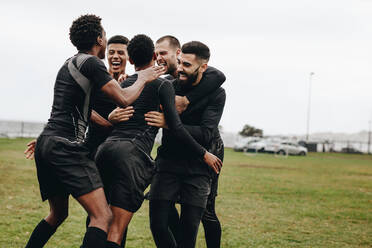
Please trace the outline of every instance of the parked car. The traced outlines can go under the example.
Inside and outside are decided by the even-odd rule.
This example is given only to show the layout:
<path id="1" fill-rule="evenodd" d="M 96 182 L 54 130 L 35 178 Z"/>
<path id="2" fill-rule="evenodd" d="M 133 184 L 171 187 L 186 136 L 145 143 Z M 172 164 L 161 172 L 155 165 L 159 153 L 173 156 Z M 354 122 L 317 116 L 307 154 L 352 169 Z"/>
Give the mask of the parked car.
<path id="1" fill-rule="evenodd" d="M 249 142 L 246 146 L 246 147 L 245 151 L 250 152 L 264 152 L 267 144 L 267 141 L 263 139 L 259 140 L 257 140 Z"/>
<path id="2" fill-rule="evenodd" d="M 265 147 L 265 151 L 270 153 L 274 153 L 282 155 L 299 155 L 306 156 L 308 151 L 307 148 L 294 143 L 288 142 L 281 142 L 279 143 L 273 143 L 269 144 Z"/>
<path id="3" fill-rule="evenodd" d="M 248 151 L 250 144 L 252 144 L 261 140 L 261 138 L 253 137 L 249 137 L 242 139 L 236 142 L 233 148 L 235 152 L 236 151 L 244 151 L 244 152 Z"/>

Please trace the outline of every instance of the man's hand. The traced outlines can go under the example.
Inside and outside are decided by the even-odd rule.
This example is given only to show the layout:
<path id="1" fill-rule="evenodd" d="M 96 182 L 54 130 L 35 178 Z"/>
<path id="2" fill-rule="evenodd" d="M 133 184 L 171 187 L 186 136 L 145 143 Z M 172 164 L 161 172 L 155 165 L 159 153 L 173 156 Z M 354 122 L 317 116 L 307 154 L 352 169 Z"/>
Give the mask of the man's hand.
<path id="1" fill-rule="evenodd" d="M 33 159 L 34 157 L 35 148 L 36 144 L 36 139 L 35 139 L 31 141 L 27 144 L 27 148 L 24 152 L 24 153 L 26 157 L 26 159 Z"/>
<path id="2" fill-rule="evenodd" d="M 166 71 L 164 66 L 152 66 L 143 70 L 137 71 L 138 75 L 138 80 L 142 80 L 146 82 L 147 83 L 151 82 L 158 78 L 159 76 L 163 75 Z"/>
<path id="3" fill-rule="evenodd" d="M 222 166 L 222 162 L 219 158 L 207 151 L 206 151 L 204 155 L 204 162 L 206 162 L 208 166 L 212 168 L 216 174 L 219 174 L 220 171 Z"/>
<path id="4" fill-rule="evenodd" d="M 128 78 L 128 74 L 120 74 L 120 76 L 118 78 L 118 82 L 120 83 L 124 81 Z"/>
<path id="5" fill-rule="evenodd" d="M 176 94 L 175 99 L 175 103 L 176 109 L 178 113 L 179 114 L 180 114 L 186 110 L 190 102 L 189 101 L 186 96 L 177 96 Z"/>
<path id="6" fill-rule="evenodd" d="M 157 127 L 161 128 L 165 128 L 168 129 L 168 127 L 164 117 L 164 114 L 156 111 L 150 111 L 144 115 L 148 125 Z"/>
<path id="7" fill-rule="evenodd" d="M 125 108 L 123 108 L 117 107 L 109 114 L 108 119 L 112 124 L 115 124 L 119 122 L 127 121 L 133 116 L 134 110 L 133 106 L 129 106 Z"/>

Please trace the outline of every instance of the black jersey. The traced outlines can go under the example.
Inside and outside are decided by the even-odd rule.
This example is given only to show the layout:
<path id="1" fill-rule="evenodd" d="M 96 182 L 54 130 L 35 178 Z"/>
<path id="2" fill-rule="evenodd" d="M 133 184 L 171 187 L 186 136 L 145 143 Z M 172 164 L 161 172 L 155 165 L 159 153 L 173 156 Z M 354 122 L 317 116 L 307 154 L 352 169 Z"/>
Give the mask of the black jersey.
<path id="1" fill-rule="evenodd" d="M 193 88 L 193 90 L 187 92 L 185 95 L 191 104 L 196 102 L 202 99 L 217 89 L 225 82 L 226 78 L 224 74 L 220 71 L 212 66 L 209 66 L 203 74 L 202 78 L 199 84 Z M 171 81 L 177 80 L 171 75 L 167 75 L 165 78 Z"/>
<path id="2" fill-rule="evenodd" d="M 76 66 L 80 73 L 88 79 L 92 87 L 91 95 L 112 79 L 107 70 L 103 62 L 96 56 L 90 56 L 78 67 L 76 60 L 78 55 L 67 60 L 58 72 L 54 88 L 54 97 L 51 114 L 47 124 L 42 133 L 42 135 L 51 135 L 65 137 L 73 141 L 78 140 L 80 141 L 84 136 L 86 125 L 81 129 L 81 123 L 86 123 L 86 118 L 83 113 L 87 103 L 85 102 L 86 94 L 83 88 L 78 84 L 70 73 L 68 67 L 68 63 L 72 58 L 72 63 Z M 88 106 L 88 119 L 90 116 L 90 106 Z M 91 105 L 89 101 L 87 105 Z"/>
<path id="3" fill-rule="evenodd" d="M 96 91 L 94 96 L 92 96 L 92 109 L 98 113 L 101 116 L 107 120 L 109 115 L 117 106 L 115 102 L 107 96 L 101 91 Z M 105 128 L 91 121 L 89 123 L 89 127 L 86 140 L 86 143 L 93 152 L 107 137 L 111 130 L 112 129 Z"/>
<path id="4" fill-rule="evenodd" d="M 165 118 L 169 128 L 169 130 L 184 146 L 193 151 L 196 156 L 201 157 L 205 154 L 205 149 L 197 143 L 185 129 L 182 124 L 175 108 L 175 95 L 172 83 L 165 79 L 159 78 L 150 83 L 145 86 L 141 94 L 136 101 L 132 104 L 135 112 L 131 118 L 127 121 L 115 124 L 114 129 L 106 140 L 128 139 L 132 140 L 148 154 L 150 154 L 158 129 L 159 128 L 147 125 L 144 116 L 144 114 L 150 111 L 159 111 L 159 105 L 162 105 Z M 131 76 L 121 84 L 124 88 L 132 85 L 137 79 L 137 74 Z"/>
<path id="5" fill-rule="evenodd" d="M 92 109 L 94 110 L 101 116 L 107 120 L 109 115 L 117 106 L 117 104 L 103 92 L 101 91 L 97 91 L 92 100 Z"/>
<path id="6" fill-rule="evenodd" d="M 223 112 L 226 96 L 224 89 L 220 87 L 210 94 L 197 102 L 191 103 L 185 111 L 180 115 L 182 123 L 186 129 L 193 137 L 197 142 L 207 149 L 211 149 L 211 142 L 215 136 L 219 136 L 218 129 L 218 125 Z M 157 165 L 160 171 L 179 173 L 192 174 L 210 175 L 210 170 L 206 164 L 196 156 L 194 152 L 186 147 L 173 136 L 174 135 L 165 129 L 163 131 L 162 144 L 158 149 Z M 184 88 L 176 79 L 173 83 L 177 95 L 185 95 L 197 89 L 196 87 L 188 88 Z"/>
<path id="7" fill-rule="evenodd" d="M 218 88 L 226 79 L 223 73 L 213 67 L 209 66 L 203 74 L 201 81 L 195 90 L 188 92 L 186 95 L 190 103 L 200 100 L 204 97 Z M 108 115 L 115 109 L 116 105 L 114 102 L 101 91 L 97 91 L 92 100 L 92 108 L 101 116 L 106 119 L 108 119 Z M 88 147 L 94 151 L 107 137 L 109 135 L 110 131 L 90 121 L 90 124 L 87 136 L 87 141 Z M 168 75 L 164 78 L 173 81 L 174 79 L 173 75 Z"/>

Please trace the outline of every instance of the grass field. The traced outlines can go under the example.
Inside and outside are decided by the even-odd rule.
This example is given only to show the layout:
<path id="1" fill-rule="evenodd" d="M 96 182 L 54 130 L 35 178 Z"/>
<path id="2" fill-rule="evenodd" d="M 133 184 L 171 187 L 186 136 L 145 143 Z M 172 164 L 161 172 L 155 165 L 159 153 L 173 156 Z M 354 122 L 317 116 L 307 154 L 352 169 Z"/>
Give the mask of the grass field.
<path id="1" fill-rule="evenodd" d="M 275 157 L 271 155 L 247 155 L 226 149 L 224 167 L 220 179 L 219 195 L 217 199 L 217 210 L 223 229 L 222 247 L 372 247 L 372 156 L 364 155 L 329 154 L 310 154 L 306 157 Z M 41 203 L 38 187 L 34 162 L 24 159 L 23 152 L 28 139 L 0 139 L 0 248 L 23 247 L 34 227 L 48 212 L 48 203 Z M 75 200 L 71 199 L 69 217 L 45 247 L 79 247 L 85 229 L 84 225 L 85 213 Z M 154 247 L 148 222 L 148 202 L 145 202 L 132 221 L 129 228 L 127 247 Z M 199 228 L 197 247 L 205 247 L 202 227 Z"/>

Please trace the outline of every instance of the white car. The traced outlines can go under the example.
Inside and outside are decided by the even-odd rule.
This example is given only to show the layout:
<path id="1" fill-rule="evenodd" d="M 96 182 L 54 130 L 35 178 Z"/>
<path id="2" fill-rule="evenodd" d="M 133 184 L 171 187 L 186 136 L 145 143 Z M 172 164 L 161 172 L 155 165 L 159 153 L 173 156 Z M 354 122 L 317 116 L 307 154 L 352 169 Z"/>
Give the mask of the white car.
<path id="1" fill-rule="evenodd" d="M 268 141 L 260 139 L 262 140 L 257 140 L 249 142 L 246 146 L 246 149 L 244 150 L 248 151 L 261 152 L 265 151 L 266 145 L 267 147 L 267 142 Z"/>
<path id="2" fill-rule="evenodd" d="M 253 137 L 248 137 L 240 140 L 235 143 L 234 148 L 235 151 L 244 151 L 244 152 L 248 150 L 250 145 L 251 144 L 257 142 L 258 142 L 262 139 L 261 138 Z"/>
<path id="3" fill-rule="evenodd" d="M 299 155 L 306 156 L 308 151 L 307 148 L 294 143 L 288 142 L 282 142 L 278 143 L 275 143 L 269 144 L 265 147 L 265 151 L 282 155 Z"/>

